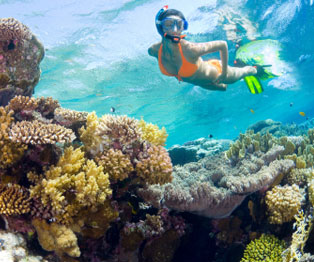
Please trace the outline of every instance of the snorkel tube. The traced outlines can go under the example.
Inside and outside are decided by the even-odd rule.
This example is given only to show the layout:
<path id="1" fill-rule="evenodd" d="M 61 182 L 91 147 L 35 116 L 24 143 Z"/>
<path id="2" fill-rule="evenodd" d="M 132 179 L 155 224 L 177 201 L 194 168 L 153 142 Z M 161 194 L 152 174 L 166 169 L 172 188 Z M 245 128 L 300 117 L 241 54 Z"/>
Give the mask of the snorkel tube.
<path id="1" fill-rule="evenodd" d="M 184 16 L 180 11 L 173 9 L 168 9 L 168 5 L 165 5 L 164 7 L 160 9 L 155 18 L 155 24 L 158 32 L 161 36 L 171 40 L 174 43 L 179 43 L 181 39 L 185 37 L 185 35 L 179 36 L 174 36 L 164 33 L 163 28 L 160 22 L 168 16 L 175 15 L 179 17 L 183 20 L 184 24 L 183 30 L 187 30 L 188 26 L 188 22 L 186 20 Z"/>

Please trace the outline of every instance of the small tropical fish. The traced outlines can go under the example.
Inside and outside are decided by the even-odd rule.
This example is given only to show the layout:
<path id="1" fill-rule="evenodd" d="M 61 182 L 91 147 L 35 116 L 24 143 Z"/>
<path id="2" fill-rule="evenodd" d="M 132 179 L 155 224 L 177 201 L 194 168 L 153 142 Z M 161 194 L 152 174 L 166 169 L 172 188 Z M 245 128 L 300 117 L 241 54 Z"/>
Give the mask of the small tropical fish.
<path id="1" fill-rule="evenodd" d="M 300 115 L 304 117 L 306 114 L 303 112 L 299 112 Z"/>
<path id="2" fill-rule="evenodd" d="M 0 247 L 1 249 L 4 245 L 4 241 L 5 243 L 4 239 L 0 239 Z"/>
<path id="3" fill-rule="evenodd" d="M 110 112 L 114 113 L 115 112 L 115 108 L 113 107 L 111 107 L 110 110 Z"/>
<path id="4" fill-rule="evenodd" d="M 209 138 L 213 138 L 213 135 L 211 134 L 208 135 Z"/>
<path id="5" fill-rule="evenodd" d="M 253 114 L 256 112 L 252 109 L 250 109 L 250 112 Z"/>
<path id="6" fill-rule="evenodd" d="M 290 104 L 290 107 L 294 106 L 293 105 L 292 101 Z"/>

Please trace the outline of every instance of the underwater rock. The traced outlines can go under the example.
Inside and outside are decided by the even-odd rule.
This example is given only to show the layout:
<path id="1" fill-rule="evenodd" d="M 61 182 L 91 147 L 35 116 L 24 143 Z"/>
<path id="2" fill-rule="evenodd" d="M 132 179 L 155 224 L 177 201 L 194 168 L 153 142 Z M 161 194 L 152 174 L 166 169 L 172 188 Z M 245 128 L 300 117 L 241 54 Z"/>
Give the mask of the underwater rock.
<path id="1" fill-rule="evenodd" d="M 31 262 L 47 262 L 47 260 L 45 260 L 41 257 L 40 256 L 36 256 L 28 255 L 28 253 L 25 240 L 21 234 L 16 234 L 8 232 L 0 231 L 0 240 L 2 244 L 1 243 L 0 256 L 0 261 L 7 262 L 22 262 L 26 261 Z"/>
<path id="2" fill-rule="evenodd" d="M 192 162 L 196 162 L 201 159 L 205 157 L 215 155 L 223 151 L 227 150 L 232 142 L 232 140 L 223 139 L 219 140 L 202 138 L 192 141 L 187 142 L 182 145 L 175 145 L 168 149 L 169 154 L 173 165 L 183 165 Z"/>
<path id="3" fill-rule="evenodd" d="M 40 63 L 44 56 L 44 50 L 43 46 L 37 38 L 32 33 L 29 28 L 14 18 L 1 18 L 0 21 L 0 106 L 7 105 L 10 99 L 17 95 L 31 96 L 35 87 L 39 81 L 40 73 L 39 63 Z"/>

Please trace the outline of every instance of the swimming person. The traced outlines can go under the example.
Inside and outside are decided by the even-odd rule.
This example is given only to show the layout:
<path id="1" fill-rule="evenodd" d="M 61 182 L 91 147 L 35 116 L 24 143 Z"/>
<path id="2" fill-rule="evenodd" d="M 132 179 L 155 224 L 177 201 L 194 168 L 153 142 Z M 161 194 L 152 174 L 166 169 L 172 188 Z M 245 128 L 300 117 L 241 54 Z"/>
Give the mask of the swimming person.
<path id="1" fill-rule="evenodd" d="M 184 16 L 180 11 L 173 9 L 168 9 L 168 6 L 165 6 L 157 13 L 155 21 L 158 32 L 162 37 L 162 41 L 151 46 L 148 50 L 149 55 L 157 58 L 160 70 L 164 75 L 176 77 L 180 81 L 188 82 L 206 89 L 213 90 L 226 91 L 227 84 L 231 84 L 247 76 L 256 74 L 257 70 L 254 66 L 234 67 L 228 66 L 228 49 L 226 41 L 213 41 L 202 43 L 193 43 L 184 39 L 185 35 L 181 35 L 182 31 L 187 30 L 188 24 Z M 215 59 L 204 61 L 201 56 L 220 51 L 221 60 Z"/>

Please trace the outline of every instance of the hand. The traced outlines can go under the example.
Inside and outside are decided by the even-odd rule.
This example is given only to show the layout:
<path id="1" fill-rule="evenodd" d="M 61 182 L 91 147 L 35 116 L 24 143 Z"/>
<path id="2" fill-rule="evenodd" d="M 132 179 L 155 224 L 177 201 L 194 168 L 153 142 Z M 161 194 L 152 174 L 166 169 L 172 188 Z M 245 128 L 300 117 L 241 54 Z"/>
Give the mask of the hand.
<path id="1" fill-rule="evenodd" d="M 219 84 L 223 83 L 226 77 L 226 74 L 223 74 L 223 73 L 219 75 L 214 82 L 214 83 Z"/>

